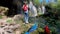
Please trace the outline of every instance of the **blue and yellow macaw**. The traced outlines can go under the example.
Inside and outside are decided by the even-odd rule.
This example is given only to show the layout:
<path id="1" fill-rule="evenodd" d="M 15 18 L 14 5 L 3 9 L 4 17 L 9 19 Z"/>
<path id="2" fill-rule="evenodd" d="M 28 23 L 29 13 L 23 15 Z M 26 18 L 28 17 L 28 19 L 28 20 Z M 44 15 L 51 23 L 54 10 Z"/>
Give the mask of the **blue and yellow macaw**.
<path id="1" fill-rule="evenodd" d="M 30 32 L 32 32 L 36 30 L 38 28 L 38 24 L 36 23 L 24 34 L 30 34 Z"/>

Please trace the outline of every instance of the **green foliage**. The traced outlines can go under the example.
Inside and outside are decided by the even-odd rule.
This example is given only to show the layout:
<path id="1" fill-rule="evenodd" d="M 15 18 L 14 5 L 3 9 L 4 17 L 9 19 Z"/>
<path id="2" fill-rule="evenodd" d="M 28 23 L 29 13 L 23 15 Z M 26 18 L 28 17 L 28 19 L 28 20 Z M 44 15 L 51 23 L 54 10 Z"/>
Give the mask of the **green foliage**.
<path id="1" fill-rule="evenodd" d="M 44 32 L 44 30 L 45 29 L 41 28 L 36 29 L 40 32 Z"/>
<path id="2" fill-rule="evenodd" d="M 11 19 L 7 19 L 6 22 L 8 23 L 12 23 L 12 20 Z"/>
<path id="3" fill-rule="evenodd" d="M 11 22 L 13 20 L 7 20 L 7 22 Z"/>
<path id="4" fill-rule="evenodd" d="M 30 34 L 39 34 L 39 33 L 36 29 L 35 31 Z"/>
<path id="5" fill-rule="evenodd" d="M 57 34 L 57 29 L 54 27 L 50 27 L 50 29 L 52 32 L 52 34 Z"/>
<path id="6" fill-rule="evenodd" d="M 39 0 L 34 0 L 34 4 L 39 5 L 39 3 L 40 5 Z"/>
<path id="7" fill-rule="evenodd" d="M 57 4 L 56 3 L 52 3 L 51 6 L 53 8 L 57 8 Z"/>
<path id="8" fill-rule="evenodd" d="M 0 19 L 2 19 L 2 15 L 0 15 Z"/>

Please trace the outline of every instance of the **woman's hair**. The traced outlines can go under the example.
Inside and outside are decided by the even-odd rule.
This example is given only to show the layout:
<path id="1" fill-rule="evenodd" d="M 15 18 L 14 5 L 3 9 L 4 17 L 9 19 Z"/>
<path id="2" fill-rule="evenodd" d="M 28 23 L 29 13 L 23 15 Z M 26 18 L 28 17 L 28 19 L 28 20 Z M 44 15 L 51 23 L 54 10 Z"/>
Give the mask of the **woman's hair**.
<path id="1" fill-rule="evenodd" d="M 27 4 L 27 1 L 24 1 L 24 4 Z"/>

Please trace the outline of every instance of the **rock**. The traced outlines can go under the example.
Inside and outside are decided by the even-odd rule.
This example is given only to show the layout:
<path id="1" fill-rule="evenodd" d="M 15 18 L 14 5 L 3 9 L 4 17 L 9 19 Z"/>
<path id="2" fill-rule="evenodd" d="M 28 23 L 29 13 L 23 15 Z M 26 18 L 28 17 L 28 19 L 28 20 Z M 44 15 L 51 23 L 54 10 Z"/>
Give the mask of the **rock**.
<path id="1" fill-rule="evenodd" d="M 0 34 L 14 34 L 14 31 L 20 28 L 20 24 L 16 24 L 12 18 L 8 18 L 6 19 L 0 19 Z M 11 24 L 10 21 L 6 22 L 8 21 L 6 20 L 11 20 Z"/>
<path id="2" fill-rule="evenodd" d="M 3 29 L 6 31 L 8 31 L 10 29 L 9 26 L 5 26 Z"/>
<path id="3" fill-rule="evenodd" d="M 20 26 L 21 25 L 17 24 L 13 27 L 18 28 L 20 28 Z"/>
<path id="4" fill-rule="evenodd" d="M 0 28 L 0 34 L 4 34 L 5 30 L 4 32 L 3 28 Z"/>
<path id="5" fill-rule="evenodd" d="M 0 26 L 5 26 L 5 23 L 7 23 L 3 20 L 0 21 Z"/>
<path id="6" fill-rule="evenodd" d="M 9 33 L 11 32 L 4 32 L 4 34 L 14 34 L 14 32 Z"/>
<path id="7" fill-rule="evenodd" d="M 9 10 L 7 7 L 6 7 L 0 6 L 0 15 L 5 15 L 3 14 Z"/>
<path id="8" fill-rule="evenodd" d="M 16 28 L 12 25 L 8 27 L 11 29 L 14 30 Z"/>
<path id="9" fill-rule="evenodd" d="M 15 21 L 23 19 L 23 15 L 16 15 L 13 17 L 14 21 Z"/>
<path id="10" fill-rule="evenodd" d="M 18 31 L 17 29 L 16 34 L 21 34 L 19 30 Z"/>
<path id="11" fill-rule="evenodd" d="M 15 21 L 11 18 L 7 18 L 6 21 L 8 23 L 15 23 Z"/>
<path id="12" fill-rule="evenodd" d="M 1 32 L 1 34 L 4 34 L 4 32 Z"/>
<path id="13" fill-rule="evenodd" d="M 7 16 L 2 16 L 2 19 L 6 20 L 7 18 Z"/>

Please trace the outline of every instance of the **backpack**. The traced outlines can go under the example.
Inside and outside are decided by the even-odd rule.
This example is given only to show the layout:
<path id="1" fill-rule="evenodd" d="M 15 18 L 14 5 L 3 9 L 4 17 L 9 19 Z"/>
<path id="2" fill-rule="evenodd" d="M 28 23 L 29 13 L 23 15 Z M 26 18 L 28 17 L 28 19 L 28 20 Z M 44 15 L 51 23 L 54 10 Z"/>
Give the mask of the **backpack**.
<path id="1" fill-rule="evenodd" d="M 23 8 L 24 11 L 27 11 L 28 10 L 28 6 L 26 5 L 24 5 Z"/>

